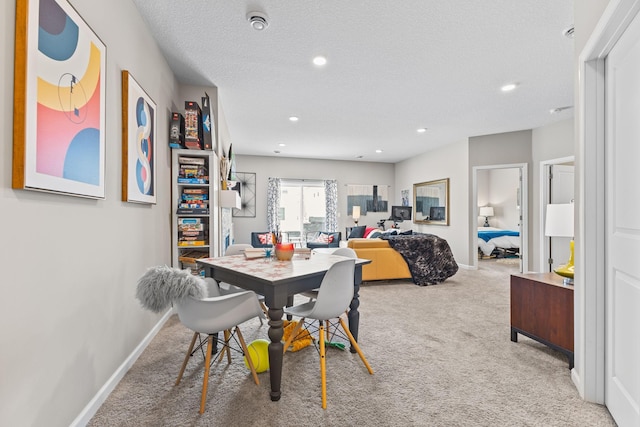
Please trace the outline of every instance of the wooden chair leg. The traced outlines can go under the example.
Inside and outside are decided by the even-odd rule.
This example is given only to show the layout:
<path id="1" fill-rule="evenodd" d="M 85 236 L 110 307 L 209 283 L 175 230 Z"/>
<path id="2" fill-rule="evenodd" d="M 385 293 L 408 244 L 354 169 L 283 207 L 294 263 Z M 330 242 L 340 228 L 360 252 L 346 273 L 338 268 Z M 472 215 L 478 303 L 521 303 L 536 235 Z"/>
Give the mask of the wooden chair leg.
<path id="1" fill-rule="evenodd" d="M 327 405 L 326 398 L 326 363 L 325 358 L 326 354 L 325 343 L 325 339 L 319 339 L 320 343 L 320 361 L 321 381 L 322 403 L 322 408 L 326 409 Z M 324 337 L 324 326 L 322 321 L 320 321 L 320 326 L 319 337 Z"/>
<path id="2" fill-rule="evenodd" d="M 283 354 L 287 352 L 288 347 L 290 346 L 292 342 L 299 332 L 304 322 L 304 318 L 301 318 L 296 325 L 296 326 L 292 332 L 289 337 L 285 342 L 284 345 Z"/>
<path id="3" fill-rule="evenodd" d="M 197 338 L 199 334 L 196 332 L 193 336 L 190 345 L 188 349 L 184 360 L 177 379 L 175 385 L 179 384 L 183 375 L 187 364 L 194 346 Z"/>
<path id="4" fill-rule="evenodd" d="M 254 366 L 251 357 L 249 357 L 249 352 L 246 343 L 238 326 L 235 327 L 235 328 L 241 347 L 246 358 L 256 385 L 259 385 L 259 380 Z"/>
<path id="5" fill-rule="evenodd" d="M 356 350 L 356 351 L 365 365 L 369 373 L 372 374 L 374 373 L 371 367 L 365 357 L 350 331 L 344 320 L 340 316 L 339 321 L 342 328 L 349 338 L 351 344 Z"/>
<path id="6" fill-rule="evenodd" d="M 204 374 L 202 391 L 200 409 L 199 413 L 202 414 L 204 413 L 206 401 L 208 384 L 209 377 L 210 371 L 210 366 L 213 344 L 213 336 L 209 334 L 205 362 L 205 370 Z"/>
<path id="7" fill-rule="evenodd" d="M 225 330 L 224 332 L 225 346 L 226 350 L 227 348 L 227 358 L 229 365 L 231 362 L 231 353 L 229 347 L 230 336 L 231 336 L 230 330 Z"/>

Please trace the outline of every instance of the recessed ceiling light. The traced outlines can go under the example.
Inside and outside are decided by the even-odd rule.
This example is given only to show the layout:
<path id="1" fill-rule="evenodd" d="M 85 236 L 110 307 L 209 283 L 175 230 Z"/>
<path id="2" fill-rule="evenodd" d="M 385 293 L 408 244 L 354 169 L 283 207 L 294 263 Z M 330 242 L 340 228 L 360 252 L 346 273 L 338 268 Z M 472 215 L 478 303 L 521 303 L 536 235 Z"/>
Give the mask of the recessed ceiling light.
<path id="1" fill-rule="evenodd" d="M 267 15 L 261 12 L 254 11 L 247 14 L 247 18 L 252 28 L 258 31 L 261 31 L 265 29 L 269 26 L 268 19 Z"/>
<path id="2" fill-rule="evenodd" d="M 314 65 L 318 66 L 322 66 L 326 65 L 327 61 L 326 57 L 322 56 L 317 56 L 313 58 L 313 61 Z"/>
<path id="3" fill-rule="evenodd" d="M 504 92 L 506 92 L 514 90 L 518 85 L 515 83 L 510 83 L 512 84 L 508 84 L 501 87 L 501 90 Z"/>
<path id="4" fill-rule="evenodd" d="M 300 119 L 299 118 L 295 116 L 291 116 L 290 118 L 289 116 L 289 120 L 292 122 L 296 122 Z"/>
<path id="5" fill-rule="evenodd" d="M 428 128 L 420 128 L 416 130 L 418 131 L 416 132 L 420 133 L 424 133 L 426 132 Z"/>
<path id="6" fill-rule="evenodd" d="M 376 149 L 375 152 L 377 153 L 381 153 L 384 151 L 380 149 Z"/>
<path id="7" fill-rule="evenodd" d="M 281 147 L 285 147 L 287 145 L 284 143 L 279 143 L 278 145 Z"/>

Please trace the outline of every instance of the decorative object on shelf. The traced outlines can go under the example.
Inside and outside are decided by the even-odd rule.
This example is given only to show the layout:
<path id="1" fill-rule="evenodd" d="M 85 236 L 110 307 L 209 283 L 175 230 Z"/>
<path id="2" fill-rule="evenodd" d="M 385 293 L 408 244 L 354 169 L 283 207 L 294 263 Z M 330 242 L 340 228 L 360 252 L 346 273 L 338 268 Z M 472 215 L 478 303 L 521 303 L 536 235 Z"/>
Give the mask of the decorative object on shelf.
<path id="1" fill-rule="evenodd" d="M 574 206 L 572 202 L 568 204 L 548 204 L 546 210 L 545 231 L 545 235 L 549 237 L 570 237 L 570 257 L 567 263 L 556 268 L 554 272 L 566 278 L 563 283 L 573 285 L 574 271 Z"/>
<path id="2" fill-rule="evenodd" d="M 353 206 L 352 211 L 352 217 L 354 221 L 356 226 L 358 225 L 358 222 L 360 218 L 360 212 L 361 214 L 360 206 Z"/>
<path id="3" fill-rule="evenodd" d="M 122 201 L 156 204 L 156 134 L 156 118 L 157 108 L 154 102 L 127 70 L 122 70 L 122 97 L 123 101 L 122 112 Z"/>
<path id="4" fill-rule="evenodd" d="M 449 226 L 449 209 L 449 178 L 413 184 L 413 195 L 414 199 L 413 210 L 413 222 L 420 224 L 443 225 Z"/>
<path id="5" fill-rule="evenodd" d="M 490 227 L 490 225 L 488 221 L 488 217 L 490 217 L 494 216 L 494 211 L 493 207 L 489 206 L 484 206 L 479 208 L 479 216 L 484 217 L 485 217 L 484 227 Z"/>
<path id="6" fill-rule="evenodd" d="M 37 190 L 98 199 L 105 199 L 105 127 L 106 105 L 106 47 L 71 5 L 65 0 L 16 0 L 13 146 L 13 165 L 12 188 Z"/>
<path id="7" fill-rule="evenodd" d="M 240 197 L 241 201 L 241 205 L 239 209 L 233 209 L 232 214 L 233 217 L 256 217 L 256 173 L 236 172 L 236 181 L 240 184 L 241 192 Z"/>
<path id="8" fill-rule="evenodd" d="M 291 260 L 293 256 L 295 251 L 293 243 L 277 243 L 275 246 L 275 250 L 276 258 L 281 261 L 287 261 Z"/>
<path id="9" fill-rule="evenodd" d="M 185 128 L 185 124 L 184 117 L 181 113 L 177 112 L 172 112 L 172 116 L 170 125 L 169 136 L 169 144 L 170 148 L 181 149 L 185 148 L 184 141 Z"/>
<path id="10" fill-rule="evenodd" d="M 237 209 L 241 207 L 241 202 L 240 197 L 237 191 L 233 190 L 221 190 L 220 195 L 220 203 L 221 207 L 226 208 L 230 208 Z"/>
<path id="11" fill-rule="evenodd" d="M 201 97 L 202 105 L 202 116 L 203 138 L 203 149 L 215 151 L 216 150 L 215 141 L 216 141 L 215 134 L 215 124 L 211 105 L 209 96 L 205 91 L 205 96 Z"/>
<path id="12" fill-rule="evenodd" d="M 199 150 L 203 150 L 204 146 L 202 116 L 202 112 L 198 103 L 194 101 L 185 101 L 185 147 L 188 149 Z"/>

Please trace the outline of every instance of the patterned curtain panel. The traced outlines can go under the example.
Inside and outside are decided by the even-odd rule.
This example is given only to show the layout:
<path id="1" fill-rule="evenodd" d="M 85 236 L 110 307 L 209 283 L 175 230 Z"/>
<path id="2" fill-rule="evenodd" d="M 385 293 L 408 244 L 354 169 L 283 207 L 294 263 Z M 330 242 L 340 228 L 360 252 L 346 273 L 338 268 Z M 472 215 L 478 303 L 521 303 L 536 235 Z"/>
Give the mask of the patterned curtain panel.
<path id="1" fill-rule="evenodd" d="M 337 180 L 325 180 L 324 183 L 325 190 L 326 208 L 326 231 L 332 232 L 336 232 L 338 227 L 337 210 L 338 193 L 338 189 Z"/>
<path id="2" fill-rule="evenodd" d="M 269 177 L 268 180 L 267 203 L 267 221 L 269 229 L 268 231 L 274 231 L 279 230 L 279 223 L 278 212 L 280 204 L 281 179 Z"/>

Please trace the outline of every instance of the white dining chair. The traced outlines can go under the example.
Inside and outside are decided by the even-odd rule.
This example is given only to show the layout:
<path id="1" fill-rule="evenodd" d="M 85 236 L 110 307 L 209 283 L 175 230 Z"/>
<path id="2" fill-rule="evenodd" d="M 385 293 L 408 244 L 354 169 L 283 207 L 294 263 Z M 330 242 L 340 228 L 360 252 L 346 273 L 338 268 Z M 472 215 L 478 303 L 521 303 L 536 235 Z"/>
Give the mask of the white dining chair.
<path id="1" fill-rule="evenodd" d="M 372 369 L 350 331 L 345 321 L 341 316 L 350 304 L 354 294 L 354 281 L 355 259 L 347 259 L 337 262 L 330 267 L 323 279 L 316 299 L 302 304 L 284 308 L 284 313 L 288 315 L 297 316 L 301 318 L 284 345 L 284 353 L 303 327 L 313 334 L 316 330 L 310 331 L 310 326 L 313 330 L 313 325 L 305 320 L 317 320 L 319 325 L 317 329 L 320 359 L 321 386 L 322 392 L 322 408 L 326 409 L 327 404 L 326 389 L 326 365 L 325 324 L 327 333 L 332 326 L 334 330 L 333 335 L 340 336 L 348 340 L 361 359 L 369 373 L 374 374 Z M 332 340 L 327 336 L 327 341 Z"/>

